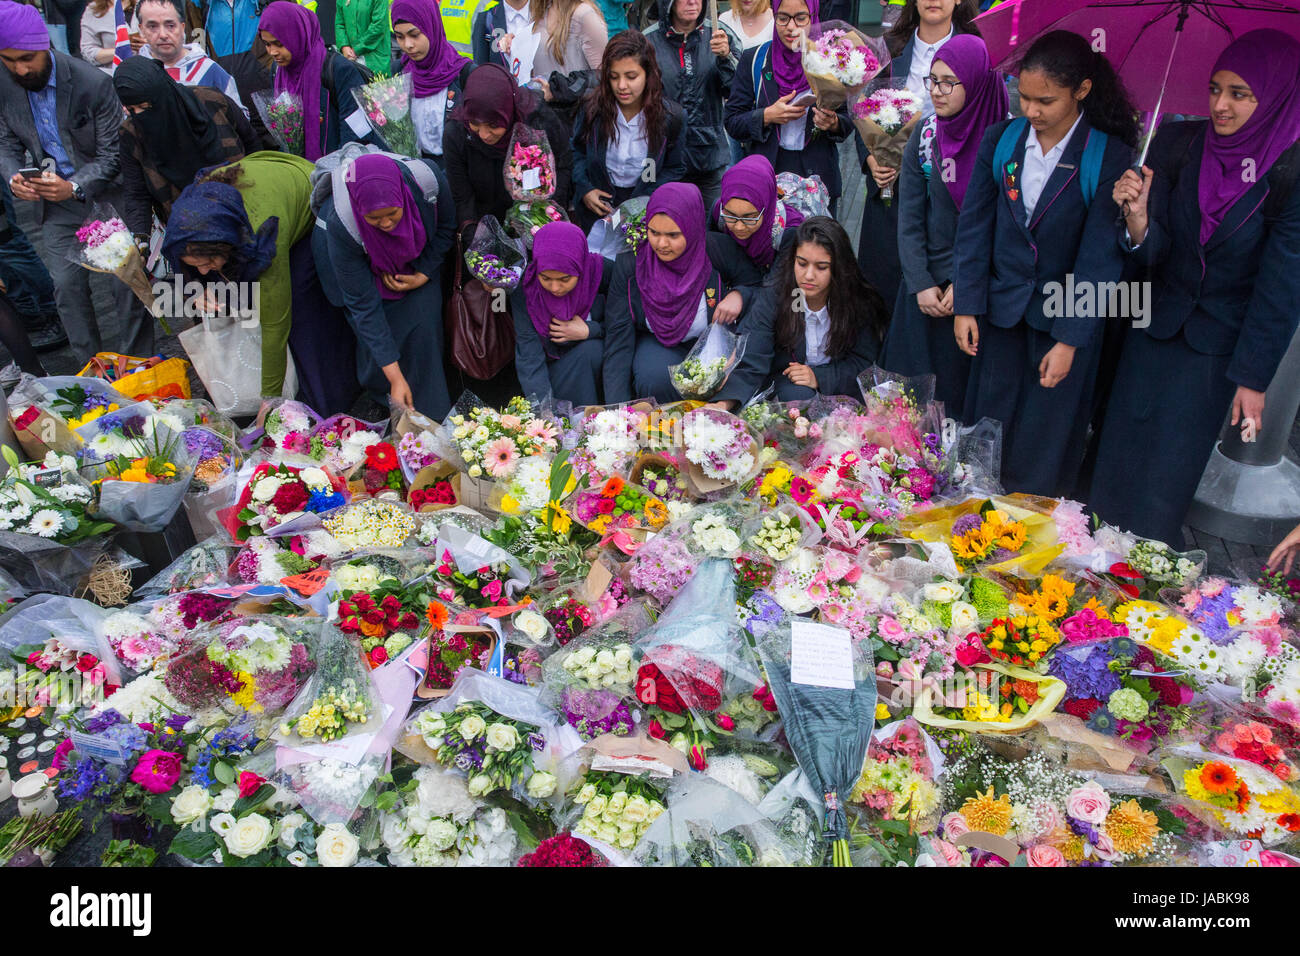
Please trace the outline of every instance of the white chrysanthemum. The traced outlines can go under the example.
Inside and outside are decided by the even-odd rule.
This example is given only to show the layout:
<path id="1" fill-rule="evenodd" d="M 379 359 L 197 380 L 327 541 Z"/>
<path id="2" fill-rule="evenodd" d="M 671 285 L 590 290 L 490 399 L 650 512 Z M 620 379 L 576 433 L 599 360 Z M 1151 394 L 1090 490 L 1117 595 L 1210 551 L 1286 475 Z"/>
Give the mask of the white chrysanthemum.
<path id="1" fill-rule="evenodd" d="M 92 497 L 92 491 L 83 485 L 72 483 L 63 483 L 48 490 L 54 497 L 63 502 L 86 502 Z"/>
<path id="2" fill-rule="evenodd" d="M 415 799 L 420 811 L 430 816 L 447 817 L 461 824 L 469 820 L 477 806 L 467 789 L 465 780 L 462 776 L 431 767 L 421 767 L 414 775 L 418 782 L 415 792 Z"/>
<path id="3" fill-rule="evenodd" d="M 1266 657 L 1266 649 L 1256 641 L 1248 637 L 1244 637 L 1223 648 L 1222 674 L 1230 680 L 1239 683 L 1253 676 L 1259 669 Z"/>
<path id="4" fill-rule="evenodd" d="M 34 514 L 29 524 L 30 533 L 38 535 L 44 538 L 52 538 L 62 530 L 64 523 L 64 517 L 61 513 L 52 509 L 42 509 Z"/>

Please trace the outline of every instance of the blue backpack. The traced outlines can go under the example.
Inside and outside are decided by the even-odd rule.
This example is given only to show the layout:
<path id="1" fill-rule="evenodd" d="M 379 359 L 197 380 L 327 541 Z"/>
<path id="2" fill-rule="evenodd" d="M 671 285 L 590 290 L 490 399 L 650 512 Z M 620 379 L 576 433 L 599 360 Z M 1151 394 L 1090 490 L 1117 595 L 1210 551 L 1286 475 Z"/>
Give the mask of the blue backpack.
<path id="1" fill-rule="evenodd" d="M 1096 193 L 1100 178 L 1102 163 L 1108 140 L 1108 135 L 1090 127 L 1084 149 L 1080 167 L 1080 183 L 1086 208 L 1090 205 Z M 1026 117 L 1017 117 L 1006 126 L 995 147 L 992 169 L 995 182 L 1001 187 L 1002 173 L 1028 123 Z"/>
<path id="2" fill-rule="evenodd" d="M 753 88 L 756 102 L 759 94 L 762 74 L 768 58 L 772 41 L 769 40 L 757 47 L 752 66 L 752 74 Z"/>

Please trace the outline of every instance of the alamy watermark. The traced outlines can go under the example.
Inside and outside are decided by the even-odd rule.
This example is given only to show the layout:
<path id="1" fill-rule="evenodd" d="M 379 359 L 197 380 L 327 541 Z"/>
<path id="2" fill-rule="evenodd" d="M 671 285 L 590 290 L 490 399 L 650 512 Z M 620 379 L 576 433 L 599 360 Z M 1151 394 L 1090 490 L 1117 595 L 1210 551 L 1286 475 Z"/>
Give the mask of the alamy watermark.
<path id="1" fill-rule="evenodd" d="M 1151 322 L 1152 283 L 1143 281 L 1111 282 L 1076 281 L 1073 273 L 1068 273 L 1063 284 L 1055 281 L 1046 283 L 1043 290 L 1046 297 L 1043 308 L 1046 318 L 1131 319 L 1135 328 L 1147 328 Z"/>
<path id="2" fill-rule="evenodd" d="M 155 282 L 151 288 L 155 298 L 152 311 L 157 318 L 198 318 L 206 320 L 217 317 L 232 317 L 244 328 L 258 326 L 260 319 L 260 282 L 210 281 L 185 280 L 179 275 L 174 275 L 170 280 Z"/>

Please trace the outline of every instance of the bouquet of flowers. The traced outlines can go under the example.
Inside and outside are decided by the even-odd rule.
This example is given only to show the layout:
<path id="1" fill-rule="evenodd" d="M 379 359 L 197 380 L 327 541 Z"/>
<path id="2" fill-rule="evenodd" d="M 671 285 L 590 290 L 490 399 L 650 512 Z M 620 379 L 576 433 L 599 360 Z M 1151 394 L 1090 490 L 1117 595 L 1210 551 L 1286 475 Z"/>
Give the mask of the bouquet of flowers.
<path id="1" fill-rule="evenodd" d="M 563 831 L 542 841 L 532 852 L 522 855 L 515 865 L 521 867 L 595 867 L 607 865 L 607 861 L 586 842 L 575 837 L 568 831 Z"/>
<path id="2" fill-rule="evenodd" d="M 1001 733 L 1018 731 L 1032 726 L 1056 708 L 1066 694 L 1066 684 L 1054 677 L 1046 677 L 1024 667 L 994 663 L 977 663 L 960 672 L 949 693 L 941 694 L 929 685 L 924 686 L 914 708 L 913 715 L 918 722 L 933 727 L 958 729 L 968 733 Z"/>
<path id="3" fill-rule="evenodd" d="M 510 478 L 521 460 L 528 457 L 551 455 L 559 449 L 559 430 L 553 422 L 539 414 L 527 400 L 518 396 L 511 399 L 502 413 L 478 403 L 472 396 L 464 396 L 457 405 L 470 408 L 466 414 L 451 414 L 443 426 L 457 452 L 464 462 L 470 477 L 477 478 L 485 474 L 496 479 Z"/>
<path id="4" fill-rule="evenodd" d="M 599 252 L 604 258 L 612 260 L 622 253 L 628 251 L 637 251 L 648 235 L 645 214 L 649 199 L 648 195 L 627 199 L 611 214 L 597 221 L 589 234 L 588 247 L 590 251 Z"/>
<path id="5" fill-rule="evenodd" d="M 247 541 L 251 537 L 266 534 L 279 525 L 306 512 L 319 514 L 335 510 L 347 502 L 342 482 L 331 477 L 327 471 L 314 467 L 300 468 L 263 462 L 254 468 L 234 506 L 219 512 L 223 524 L 236 541 Z"/>
<path id="6" fill-rule="evenodd" d="M 52 377 L 39 379 L 24 375 L 8 398 L 9 419 L 25 451 L 34 458 L 42 458 L 50 451 L 74 455 L 85 441 L 76 431 L 104 415 L 134 405 L 132 401 L 101 380 L 68 376 Z"/>
<path id="7" fill-rule="evenodd" d="M 390 866 L 508 866 L 517 851 L 517 835 L 504 809 L 482 806 L 470 795 L 463 777 L 437 768 L 424 766 L 416 768 L 408 780 L 379 798 L 380 809 L 379 832 Z"/>
<path id="8" fill-rule="evenodd" d="M 95 705 L 114 693 L 121 684 L 115 665 L 111 682 L 106 661 L 85 648 L 87 641 L 52 637 L 37 645 L 20 644 L 11 651 L 10 656 L 20 670 L 7 690 L 13 694 L 13 698 L 31 702 L 38 707 L 53 706 L 67 709 Z"/>
<path id="9" fill-rule="evenodd" d="M 627 701 L 632 700 L 635 672 L 635 654 L 633 643 L 641 630 L 650 625 L 649 617 L 643 607 L 634 604 L 614 614 L 609 620 L 586 632 L 576 641 L 561 642 L 561 649 L 545 660 L 541 673 L 546 687 L 545 701 L 554 705 L 585 741 L 606 734 L 625 736 L 634 731 L 634 721 Z"/>
<path id="10" fill-rule="evenodd" d="M 410 721 L 410 728 L 434 754 L 437 763 L 466 775 L 468 793 L 474 797 L 482 797 L 499 790 L 517 789 L 534 801 L 547 799 L 556 792 L 557 777 L 548 770 L 539 768 L 539 756 L 547 750 L 546 725 L 504 714 L 480 700 L 459 700 L 452 696 L 423 710 Z M 525 700 L 533 700 L 529 690 L 518 685 L 506 684 Z"/>
<path id="11" fill-rule="evenodd" d="M 1209 639 L 1218 645 L 1230 642 L 1233 630 L 1277 627 L 1282 624 L 1286 606 L 1279 595 L 1252 585 L 1234 585 L 1222 578 L 1213 577 L 1203 579 L 1179 597 L 1170 596 Z"/>
<path id="12" fill-rule="evenodd" d="M 850 795 L 850 801 L 865 807 L 871 817 L 887 821 L 906 821 L 909 832 L 925 832 L 937 825 L 942 796 L 937 783 L 943 767 L 941 752 L 922 727 L 912 719 L 896 722 L 873 733 L 861 774 Z"/>
<path id="13" fill-rule="evenodd" d="M 5 447 L 0 450 L 9 469 L 0 481 L 0 533 L 19 546 L 23 539 L 10 539 L 8 535 L 39 538 L 63 545 L 71 545 L 102 536 L 113 529 L 113 523 L 91 520 L 87 507 L 93 496 L 93 489 L 80 478 L 75 463 L 71 458 L 50 452 L 41 464 L 21 464 L 12 448 Z"/>
<path id="14" fill-rule="evenodd" d="M 90 216 L 75 234 L 80 247 L 70 259 L 86 269 L 114 275 L 127 285 L 146 307 L 152 310 L 155 300 L 150 277 L 146 273 L 144 261 L 129 229 L 112 208 L 95 203 Z M 159 315 L 159 320 L 166 334 L 172 334 L 165 320 Z"/>
<path id="15" fill-rule="evenodd" d="M 559 205 L 549 199 L 513 203 L 505 218 L 504 226 L 516 236 L 523 244 L 526 252 L 532 252 L 534 234 L 543 226 L 553 222 L 567 221 L 567 217 Z"/>
<path id="16" fill-rule="evenodd" d="M 1128 549 L 1123 560 L 1112 563 L 1103 570 L 1105 575 L 1122 592 L 1133 598 L 1157 599 L 1162 588 L 1184 589 L 1191 586 L 1202 574 L 1207 560 L 1204 551 L 1177 552 L 1162 542 L 1146 539 L 1133 540 L 1132 536 L 1123 536 L 1112 542 L 1121 547 L 1128 542 Z M 1109 529 L 1103 528 L 1098 534 L 1098 540 L 1103 540 L 1102 532 Z"/>
<path id="17" fill-rule="evenodd" d="M 427 606 L 427 589 L 418 583 L 404 584 L 395 576 L 375 573 L 372 580 L 373 568 L 360 558 L 333 570 L 335 578 L 343 593 L 337 605 L 338 625 L 342 632 L 359 637 L 365 661 L 372 668 L 382 666 L 406 649 L 413 641 L 422 627 L 421 612 Z"/>
<path id="18" fill-rule="evenodd" d="M 1197 747 L 1183 747 L 1167 751 L 1161 761 L 1178 790 L 1192 801 L 1191 811 L 1206 822 L 1237 838 L 1249 834 L 1269 845 L 1293 839 L 1300 830 L 1300 797 L 1294 787 L 1260 762 L 1212 753 Z"/>
<path id="19" fill-rule="evenodd" d="M 241 439 L 241 445 L 248 450 L 258 449 L 270 457 L 297 456 L 301 458 L 318 457 L 312 454 L 312 436 L 321 424 L 320 416 L 303 403 L 290 400 L 281 400 L 267 412 L 260 428 L 249 429 Z"/>
<path id="20" fill-rule="evenodd" d="M 580 779 L 572 799 L 581 814 L 572 831 L 626 852 L 633 850 L 645 832 L 667 808 L 661 790 L 648 780 L 614 771 L 588 770 Z"/>
<path id="21" fill-rule="evenodd" d="M 1125 636 L 1099 642 L 1061 649 L 1051 658 L 1048 673 L 1066 683 L 1068 689 L 1061 710 L 1086 722 L 1089 729 L 1103 734 L 1120 737 L 1139 747 L 1163 740 L 1205 720 L 1204 708 L 1192 706 L 1196 689 L 1172 663 Z"/>
<path id="22" fill-rule="evenodd" d="M 183 499 L 184 509 L 196 536 L 201 539 L 221 535 L 222 527 L 214 518 L 214 512 L 234 497 L 237 474 L 243 463 L 243 455 L 237 443 L 204 426 L 191 426 L 182 433 L 185 452 L 195 463 L 189 489 Z"/>
<path id="23" fill-rule="evenodd" d="M 1048 515 L 1027 506 L 1031 501 L 1020 495 L 1009 495 L 991 499 L 972 499 L 957 505 L 929 509 L 900 520 L 900 530 L 912 538 L 929 542 L 942 542 L 948 546 L 959 567 L 966 571 L 980 566 L 986 571 L 1010 571 L 1030 575 L 1037 573 L 1064 549 L 1056 540 L 1055 526 Z"/>
<path id="24" fill-rule="evenodd" d="M 690 485 L 684 473 L 684 461 L 678 456 L 648 451 L 637 458 L 630 471 L 628 479 L 631 483 L 642 487 L 669 506 L 670 513 L 674 518 L 679 517 L 692 500 Z M 679 509 L 675 511 L 673 505 L 678 505 Z"/>
<path id="25" fill-rule="evenodd" d="M 183 641 L 167 664 L 163 680 L 165 687 L 184 708 L 194 711 L 225 708 L 234 713 L 274 716 L 289 706 L 316 668 L 313 656 L 319 624 L 270 615 L 237 618 L 207 627 Z"/>
<path id="26" fill-rule="evenodd" d="M 262 90 L 254 93 L 253 102 L 266 127 L 283 151 L 299 156 L 305 155 L 305 145 L 302 98 L 296 94 L 285 92 L 276 93 L 272 90 Z"/>
<path id="27" fill-rule="evenodd" d="M 668 522 L 669 514 L 666 505 L 643 490 L 627 483 L 616 474 L 607 479 L 598 490 L 578 491 L 571 509 L 574 517 L 585 526 L 601 535 L 622 529 L 643 529 L 658 530 Z"/>
<path id="28" fill-rule="evenodd" d="M 515 202 L 534 201 L 548 199 L 554 194 L 557 183 L 555 161 L 546 133 L 520 123 L 515 125 L 506 153 L 507 158 L 504 169 L 505 186 Z"/>
<path id="29" fill-rule="evenodd" d="M 383 499 L 366 499 L 354 503 L 321 519 L 321 526 L 345 551 L 367 548 L 399 548 L 408 541 L 416 529 L 416 522 L 408 507 L 404 504 Z"/>
<path id="30" fill-rule="evenodd" d="M 716 491 L 750 478 L 756 466 L 757 443 L 741 420 L 727 413 L 708 408 L 701 408 L 687 413 L 683 419 L 684 454 L 690 465 L 688 471 L 696 487 L 703 492 Z"/>
<path id="31" fill-rule="evenodd" d="M 874 82 L 871 92 L 854 103 L 851 111 L 854 123 L 865 145 L 878 164 L 896 170 L 901 166 L 903 151 L 913 128 L 922 115 L 923 103 L 921 97 L 906 88 L 906 77 Z M 887 206 L 892 202 L 893 188 L 892 184 L 882 190 L 881 195 Z"/>
<path id="32" fill-rule="evenodd" d="M 169 638 L 153 621 L 129 610 L 121 610 L 109 614 L 100 625 L 103 635 L 120 661 L 133 671 L 148 671 L 163 661 L 175 651 L 177 643 Z"/>
<path id="33" fill-rule="evenodd" d="M 882 39 L 867 37 L 841 20 L 815 23 L 802 39 L 802 63 L 805 76 L 817 97 L 817 107 L 828 110 L 835 110 L 852 98 L 889 63 L 890 57 Z"/>
<path id="34" fill-rule="evenodd" d="M 472 275 L 488 287 L 514 290 L 522 279 L 527 262 L 527 255 L 522 241 L 510 237 L 503 229 L 494 216 L 488 215 L 480 219 L 469 248 L 465 252 L 465 262 Z"/>
<path id="35" fill-rule="evenodd" d="M 322 422 L 310 434 L 308 455 L 338 474 L 346 472 L 371 459 L 370 447 L 383 443 L 384 424 L 365 422 L 348 415 L 334 415 Z M 396 465 L 395 451 L 392 461 Z"/>
<path id="36" fill-rule="evenodd" d="M 159 427 L 147 438 L 136 439 L 130 450 L 94 467 L 99 493 L 94 512 L 131 531 L 144 532 L 159 532 L 170 523 L 188 490 L 194 462 L 179 434 L 169 434 Z"/>
<path id="37" fill-rule="evenodd" d="M 434 587 L 436 595 L 440 600 L 472 608 L 489 608 L 497 606 L 509 606 L 512 602 L 507 586 L 511 580 L 512 570 L 508 562 L 500 561 L 484 563 L 470 570 L 463 571 L 451 549 L 444 549 L 440 561 L 435 566 L 429 577 L 429 581 Z"/>
<path id="38" fill-rule="evenodd" d="M 284 714 L 279 730 L 283 743 L 297 749 L 311 741 L 331 742 L 370 728 L 366 726 L 375 712 L 375 693 L 368 674 L 369 667 L 360 660 L 353 645 L 342 630 L 328 627 L 314 654 L 315 670 Z"/>
<path id="39" fill-rule="evenodd" d="M 176 645 L 200 625 L 215 621 L 227 612 L 235 603 L 233 598 L 221 597 L 199 591 L 186 591 L 168 596 L 149 609 L 147 616 L 150 631 L 157 634 L 170 645 Z"/>
<path id="40" fill-rule="evenodd" d="M 590 409 L 581 421 L 578 451 L 574 457 L 575 466 L 591 475 L 595 479 L 625 472 L 632 464 L 642 447 L 642 438 L 647 426 L 647 414 L 629 405 L 602 409 Z"/>
<path id="41" fill-rule="evenodd" d="M 238 554 L 231 566 L 232 580 L 255 585 L 279 585 L 287 578 L 307 573 L 318 567 L 323 558 L 329 556 L 322 552 L 336 550 L 337 544 L 325 549 L 309 541 L 311 536 L 297 536 L 286 538 L 258 536 L 249 539 L 245 547 Z"/>
<path id="42" fill-rule="evenodd" d="M 990 851 L 973 850 L 973 865 L 1011 865 L 1022 852 L 1029 867 L 1048 867 L 1173 862 L 1182 851 L 1176 835 L 1184 829 L 1172 812 L 1149 794 L 1126 798 L 1059 765 L 1038 751 L 1016 761 L 999 757 L 979 747 L 958 754 L 946 767 L 942 780 L 946 806 L 954 808 L 942 818 L 942 839 L 950 844 L 970 831 L 1006 838 L 1011 859 L 997 859 Z"/>
<path id="43" fill-rule="evenodd" d="M 389 150 L 403 156 L 419 158 L 416 133 L 411 114 L 411 92 L 412 76 L 408 73 L 400 73 L 395 76 L 377 79 L 353 91 L 353 95 L 373 130 L 382 138 Z"/>
<path id="44" fill-rule="evenodd" d="M 708 400 L 724 385 L 730 373 L 743 357 L 748 338 L 746 334 L 736 335 L 720 324 L 712 323 L 706 334 L 698 338 L 682 362 L 669 368 L 670 378 L 674 386 L 685 399 Z"/>
<path id="45" fill-rule="evenodd" d="M 484 670 L 497 642 L 495 634 L 488 628 L 448 624 L 449 612 L 446 606 L 437 601 L 430 601 L 426 609 L 426 618 L 430 626 L 428 659 L 424 686 L 435 691 L 448 691 L 465 668 L 474 667 Z"/>

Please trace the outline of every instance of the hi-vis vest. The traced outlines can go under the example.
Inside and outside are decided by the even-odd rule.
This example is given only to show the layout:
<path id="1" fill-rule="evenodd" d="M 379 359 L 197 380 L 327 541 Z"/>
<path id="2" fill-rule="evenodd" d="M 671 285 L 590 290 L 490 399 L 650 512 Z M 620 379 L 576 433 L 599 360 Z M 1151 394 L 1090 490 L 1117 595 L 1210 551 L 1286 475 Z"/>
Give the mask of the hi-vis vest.
<path id="1" fill-rule="evenodd" d="M 472 59 L 472 40 L 473 22 L 480 9 L 492 6 L 497 0 L 440 0 L 439 4 L 446 37 L 460 55 Z"/>

